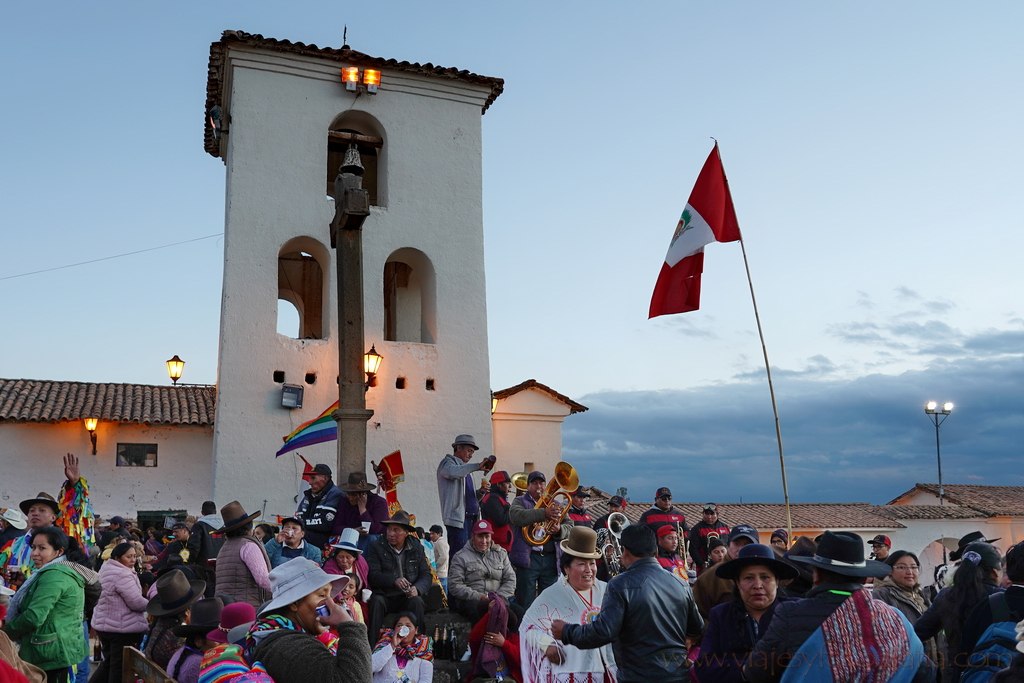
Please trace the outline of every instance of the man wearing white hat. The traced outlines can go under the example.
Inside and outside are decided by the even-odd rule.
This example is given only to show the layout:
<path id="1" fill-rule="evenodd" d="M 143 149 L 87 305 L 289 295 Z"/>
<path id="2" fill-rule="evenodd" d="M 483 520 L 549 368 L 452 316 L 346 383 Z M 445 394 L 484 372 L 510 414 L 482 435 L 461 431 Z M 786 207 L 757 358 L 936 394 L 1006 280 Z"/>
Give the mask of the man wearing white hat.
<path id="1" fill-rule="evenodd" d="M 17 538 L 25 534 L 27 527 L 27 521 L 24 515 L 17 509 L 5 507 L 0 507 L 0 550 L 4 549 L 7 545 L 13 542 Z"/>

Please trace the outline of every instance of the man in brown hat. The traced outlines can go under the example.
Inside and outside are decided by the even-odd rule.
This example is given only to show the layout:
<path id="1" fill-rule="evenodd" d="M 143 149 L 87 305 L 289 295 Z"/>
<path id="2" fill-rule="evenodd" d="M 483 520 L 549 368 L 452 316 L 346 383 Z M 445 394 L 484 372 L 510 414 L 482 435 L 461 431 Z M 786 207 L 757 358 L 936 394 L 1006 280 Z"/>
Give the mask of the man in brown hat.
<path id="1" fill-rule="evenodd" d="M 205 589 L 205 582 L 201 580 L 190 581 L 180 570 L 174 569 L 161 576 L 156 582 L 156 596 L 152 598 L 147 606 L 147 611 L 154 619 L 146 640 L 145 655 L 161 667 L 166 668 L 174 652 L 181 646 L 182 642 L 174 632 L 174 628 L 187 620 L 189 610 L 194 603 L 203 598 Z"/>
<path id="2" fill-rule="evenodd" d="M 383 522 L 388 518 L 388 508 L 386 500 L 375 492 L 376 486 L 369 483 L 364 472 L 350 472 L 346 483 L 338 486 L 346 496 L 339 503 L 337 516 L 332 527 L 332 536 L 340 536 L 346 528 L 355 528 L 359 534 L 359 549 L 365 551 L 369 544 L 375 542 L 384 532 Z"/>
<path id="3" fill-rule="evenodd" d="M 269 578 L 270 560 L 265 548 L 252 534 L 253 521 L 260 513 L 247 514 L 238 501 L 232 501 L 220 509 L 224 525 L 215 532 L 224 536 L 225 540 L 218 554 L 216 566 L 216 595 L 224 594 L 237 601 L 247 602 L 257 608 L 270 597 L 271 586 Z"/>
<path id="4" fill-rule="evenodd" d="M 336 519 L 339 507 L 344 497 L 340 488 L 332 482 L 332 470 L 325 464 L 316 464 L 308 477 L 310 488 L 305 491 L 294 516 L 302 520 L 306 535 L 306 541 L 322 551 L 326 546 Z"/>
<path id="5" fill-rule="evenodd" d="M 367 623 L 369 640 L 375 644 L 385 616 L 390 612 L 409 611 L 414 614 L 417 627 L 423 629 L 424 598 L 427 594 L 433 581 L 422 544 L 411 534 L 415 529 L 407 512 L 399 510 L 384 522 L 386 529 L 383 537 L 368 547 L 366 558 L 369 568 L 368 580 L 373 593 L 368 605 Z"/>
<path id="6" fill-rule="evenodd" d="M 26 533 L 15 539 L 8 548 L 0 550 L 0 568 L 5 574 L 9 584 L 19 585 L 34 571 L 34 565 L 30 559 L 32 537 L 35 530 L 46 526 L 57 525 L 71 538 L 75 538 L 86 550 L 94 544 L 94 519 L 88 497 L 86 480 L 81 477 L 78 457 L 68 452 L 63 459 L 65 479 L 58 498 L 62 501 L 70 500 L 69 509 L 62 511 L 56 498 L 42 491 L 35 497 L 20 502 L 19 507 L 25 516 L 28 528 Z M 79 517 L 79 524 L 71 524 L 69 518 Z"/>

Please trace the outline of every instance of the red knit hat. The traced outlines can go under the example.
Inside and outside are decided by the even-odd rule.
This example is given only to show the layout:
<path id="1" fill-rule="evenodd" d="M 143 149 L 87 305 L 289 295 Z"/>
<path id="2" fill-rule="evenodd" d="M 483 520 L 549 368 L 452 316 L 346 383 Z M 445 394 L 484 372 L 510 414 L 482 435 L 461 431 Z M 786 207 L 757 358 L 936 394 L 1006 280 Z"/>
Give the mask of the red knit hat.
<path id="1" fill-rule="evenodd" d="M 677 531 L 674 525 L 670 524 L 665 524 L 657 529 L 656 535 L 659 539 L 671 533 L 676 533 Z"/>

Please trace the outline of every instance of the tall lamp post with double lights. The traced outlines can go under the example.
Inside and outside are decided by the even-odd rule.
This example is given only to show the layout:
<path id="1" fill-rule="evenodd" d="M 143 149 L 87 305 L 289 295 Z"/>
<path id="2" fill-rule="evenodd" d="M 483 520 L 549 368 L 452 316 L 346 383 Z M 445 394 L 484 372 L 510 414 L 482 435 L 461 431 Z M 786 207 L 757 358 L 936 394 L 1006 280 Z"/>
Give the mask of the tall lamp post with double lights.
<path id="1" fill-rule="evenodd" d="M 944 505 L 944 493 L 942 477 L 940 441 L 940 427 L 952 412 L 954 405 L 952 402 L 946 402 L 940 405 L 937 401 L 928 401 L 924 407 L 924 412 L 933 423 L 935 428 L 935 436 L 938 473 L 939 501 L 940 507 Z"/>

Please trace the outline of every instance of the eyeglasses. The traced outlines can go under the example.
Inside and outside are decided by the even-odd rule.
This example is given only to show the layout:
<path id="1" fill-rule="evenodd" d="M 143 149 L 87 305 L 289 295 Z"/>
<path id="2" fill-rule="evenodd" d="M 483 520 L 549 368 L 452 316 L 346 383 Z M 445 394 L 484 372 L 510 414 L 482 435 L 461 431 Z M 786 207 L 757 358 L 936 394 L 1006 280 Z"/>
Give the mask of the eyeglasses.
<path id="1" fill-rule="evenodd" d="M 897 571 L 904 571 L 919 572 L 920 567 L 916 565 L 910 565 L 898 564 L 893 566 L 893 569 Z"/>

